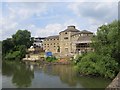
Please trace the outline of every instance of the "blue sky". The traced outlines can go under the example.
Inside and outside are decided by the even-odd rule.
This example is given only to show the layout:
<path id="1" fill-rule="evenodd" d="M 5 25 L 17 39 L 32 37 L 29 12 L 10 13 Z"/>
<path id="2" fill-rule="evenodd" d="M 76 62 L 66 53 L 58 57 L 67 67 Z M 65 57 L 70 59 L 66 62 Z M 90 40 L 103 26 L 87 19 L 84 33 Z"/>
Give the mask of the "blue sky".
<path id="1" fill-rule="evenodd" d="M 13 2 L 14 0 L 10 1 L 12 2 L 7 2 L 10 0 L 5 0 L 5 2 L 2 2 L 0 3 L 2 7 L 2 17 L 0 14 L 2 20 L 0 20 L 0 25 L 1 23 L 0 29 L 3 31 L 0 34 L 2 36 L 0 39 L 1 40 L 11 37 L 11 35 L 15 34 L 16 31 L 20 29 L 24 30 L 25 29 L 31 31 L 32 36 L 38 37 L 37 36 L 41 37 L 59 34 L 60 31 L 62 31 L 67 28 L 68 25 L 75 25 L 77 29 L 82 30 L 86 30 L 84 29 L 94 32 L 96 32 L 98 27 L 103 24 L 112 22 L 114 20 L 118 18 L 118 3 L 111 0 L 110 1 L 112 2 L 89 2 L 85 0 L 82 0 L 82 2 L 58 2 L 58 0 L 55 3 L 55 0 L 52 2 Z"/>

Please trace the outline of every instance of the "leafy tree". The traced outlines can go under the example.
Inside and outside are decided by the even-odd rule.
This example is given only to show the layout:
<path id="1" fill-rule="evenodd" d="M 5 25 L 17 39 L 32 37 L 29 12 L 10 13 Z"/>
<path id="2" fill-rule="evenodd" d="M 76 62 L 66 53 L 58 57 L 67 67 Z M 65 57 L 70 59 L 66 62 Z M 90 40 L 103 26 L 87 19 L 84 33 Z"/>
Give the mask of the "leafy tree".
<path id="1" fill-rule="evenodd" d="M 2 47 L 3 45 L 2 50 L 3 51 L 2 54 L 3 59 L 9 59 L 7 60 L 12 59 L 20 59 L 24 57 L 25 57 L 26 51 L 26 49 L 30 47 L 32 45 L 33 41 L 33 39 L 31 39 L 31 33 L 29 31 L 25 30 L 19 30 L 15 33 L 17 34 L 12 35 L 12 38 L 8 38 L 8 39 L 2 41 Z"/>
<path id="2" fill-rule="evenodd" d="M 120 40 L 120 34 L 118 33 L 120 29 L 119 25 L 120 23 L 119 21 L 113 21 L 113 22 L 107 25 L 103 25 L 99 27 L 97 31 L 97 34 L 94 38 L 93 36 L 92 42 L 93 42 L 91 46 L 94 48 L 94 52 L 90 53 L 87 54 L 80 58 L 79 62 L 77 64 L 78 67 L 76 68 L 80 71 L 79 72 L 89 75 L 90 74 L 94 75 L 95 74 L 103 76 L 108 78 L 112 78 L 116 76 L 116 75 L 119 71 L 120 65 L 120 59 L 119 61 L 120 55 L 120 44 L 119 46 Z"/>
<path id="3" fill-rule="evenodd" d="M 15 44 L 16 45 L 24 45 L 28 47 L 26 48 L 29 48 L 31 43 L 30 41 L 31 35 L 31 33 L 29 31 L 25 30 L 19 30 L 15 33 L 17 34 L 12 35 L 13 41 Z"/>
<path id="4" fill-rule="evenodd" d="M 4 57 L 6 53 L 8 53 L 11 49 L 12 51 L 14 47 L 14 43 L 11 38 L 9 38 L 7 39 L 2 41 L 2 56 Z"/>

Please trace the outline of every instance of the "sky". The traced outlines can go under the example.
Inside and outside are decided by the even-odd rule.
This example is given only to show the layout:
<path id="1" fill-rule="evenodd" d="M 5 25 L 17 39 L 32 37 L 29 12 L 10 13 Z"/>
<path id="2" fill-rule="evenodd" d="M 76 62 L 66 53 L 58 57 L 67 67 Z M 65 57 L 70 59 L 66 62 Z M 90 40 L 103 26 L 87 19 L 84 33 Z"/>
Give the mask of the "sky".
<path id="1" fill-rule="evenodd" d="M 18 1 L 12 0 L 5 0 L 1 2 L 0 3 L 0 11 L 1 9 L 0 20 L 0 40 L 5 40 L 3 39 L 9 38 L 14 34 L 15 34 L 17 30 L 26 30 L 30 31 L 32 36 L 37 37 L 44 37 L 52 35 L 58 35 L 60 31 L 62 31 L 66 29 L 68 25 L 75 25 L 78 30 L 87 30 L 96 33 L 98 27 L 106 23 L 109 23 L 113 21 L 118 19 L 118 0 L 102 0 L 98 1 L 90 0 L 92 1 L 84 0 L 67 0 L 63 2 L 62 0 L 34 0 L 34 3 L 33 0 L 16 0 Z"/>

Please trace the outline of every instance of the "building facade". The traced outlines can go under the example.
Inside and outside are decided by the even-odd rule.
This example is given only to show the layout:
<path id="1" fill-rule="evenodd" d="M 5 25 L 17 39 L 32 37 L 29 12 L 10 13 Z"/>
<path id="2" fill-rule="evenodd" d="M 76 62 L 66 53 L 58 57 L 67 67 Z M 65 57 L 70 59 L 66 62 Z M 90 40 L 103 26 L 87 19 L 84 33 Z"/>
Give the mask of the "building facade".
<path id="1" fill-rule="evenodd" d="M 34 41 L 33 45 L 34 47 L 38 47 L 42 48 L 43 47 L 42 42 L 43 42 L 45 38 L 41 37 L 37 37 L 33 39 L 35 40 Z"/>
<path id="2" fill-rule="evenodd" d="M 62 55 L 67 56 L 72 55 L 76 53 L 85 52 L 91 51 L 93 49 L 90 46 L 91 40 L 93 36 L 93 33 L 89 31 L 85 30 L 79 31 L 81 30 L 76 29 L 75 26 L 68 26 L 66 30 L 65 28 L 65 30 L 60 32 L 59 35 L 54 36 L 50 36 L 46 38 L 45 39 L 42 44 L 43 46 L 43 48 L 46 52 L 49 51 L 53 53 L 60 53 L 60 55 Z"/>

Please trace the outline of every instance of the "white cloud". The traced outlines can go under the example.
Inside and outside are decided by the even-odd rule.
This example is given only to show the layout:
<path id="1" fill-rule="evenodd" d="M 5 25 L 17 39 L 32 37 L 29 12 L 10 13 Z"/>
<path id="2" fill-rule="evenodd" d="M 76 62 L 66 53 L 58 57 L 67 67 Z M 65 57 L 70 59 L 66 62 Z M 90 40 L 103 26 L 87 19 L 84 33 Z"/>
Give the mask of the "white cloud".
<path id="1" fill-rule="evenodd" d="M 21 27 L 20 27 L 22 23 L 23 23 L 25 22 L 33 16 L 35 15 L 39 17 L 42 16 L 40 15 L 47 12 L 47 7 L 46 3 L 34 3 L 36 4 L 32 3 L 7 3 L 6 6 L 7 10 L 5 11 L 1 11 L 3 12 L 2 19 L 0 23 L 1 23 L 0 29 L 2 30 L 2 34 L 1 32 L 0 34 L 2 37 L 2 39 L 7 39 L 5 38 L 12 37 L 10 36 L 16 32 L 16 30 L 23 28 Z M 1 41 L 1 37 L 0 39 Z"/>
<path id="2" fill-rule="evenodd" d="M 112 18 L 113 17 L 117 17 L 118 5 L 118 3 L 108 2 L 81 2 L 79 3 L 70 3 L 68 6 L 69 10 L 70 9 L 78 16 L 89 18 L 93 18 L 101 20 L 102 18 L 102 20 L 108 18 L 106 17 Z M 115 14 L 116 12 L 116 16 Z"/>
<path id="3" fill-rule="evenodd" d="M 9 37 L 17 31 L 15 30 L 22 29 L 26 29 L 31 31 L 33 36 L 46 36 L 59 34 L 59 32 L 67 28 L 68 25 L 74 25 L 77 27 L 75 28 L 82 29 L 78 26 L 83 22 L 87 26 L 85 29 L 91 30 L 95 32 L 96 32 L 98 26 L 105 23 L 105 22 L 109 22 L 113 20 L 113 19 L 117 17 L 117 8 L 116 4 L 113 3 L 112 0 L 109 0 L 112 2 L 106 3 L 97 3 L 99 2 L 94 3 L 90 3 L 90 1 L 84 0 L 83 0 L 79 3 L 69 3 L 68 7 L 71 11 L 70 13 L 75 13 L 74 17 L 71 18 L 73 19 L 68 20 L 61 24 L 61 23 L 54 22 L 53 21 L 50 25 L 49 23 L 47 24 L 43 27 L 38 26 L 34 23 L 30 22 L 30 24 L 26 23 L 23 27 L 22 24 L 23 23 L 28 20 L 32 18 L 31 17 L 35 16 L 35 18 L 40 20 L 44 18 L 46 19 L 44 20 L 48 20 L 48 19 L 52 21 L 52 19 L 56 18 L 55 17 L 59 18 L 55 21 L 59 20 L 57 21 L 59 22 L 60 16 L 62 17 L 62 15 L 59 15 L 44 16 L 43 14 L 46 14 L 49 9 L 48 4 L 52 4 L 50 3 L 43 3 L 44 1 L 40 3 L 32 2 L 34 3 L 8 3 L 6 6 L 7 10 L 3 13 L 3 19 L 1 23 L 3 24 L 1 28 L 0 26 L 0 30 L 2 28 L 3 31 L 2 34 L 4 40 L 7 37 Z M 78 19 L 85 18 L 86 21 L 80 21 L 80 23 L 77 19 L 75 22 L 75 18 L 78 17 L 80 18 Z M 69 16 L 69 13 L 66 14 L 66 15 L 68 14 Z M 52 17 L 51 18 L 51 19 L 48 18 Z M 74 0 L 76 1 L 78 0 Z M 87 25 L 88 24 L 90 25 Z"/>
<path id="4" fill-rule="evenodd" d="M 78 24 L 76 23 L 78 22 L 76 22 L 72 19 L 69 20 L 61 24 L 59 23 L 55 23 L 47 24 L 44 28 L 38 27 L 32 24 L 32 25 L 27 26 L 29 27 L 25 27 L 32 32 L 32 36 L 39 37 L 37 36 L 41 37 L 45 37 L 53 35 L 58 35 L 59 33 L 60 32 L 68 28 L 66 27 L 70 25 L 75 25 L 77 29 L 80 29 Z"/>
<path id="5" fill-rule="evenodd" d="M 47 12 L 47 3 L 28 3 L 30 2 L 26 3 L 27 2 L 23 3 L 15 3 L 9 4 L 8 2 L 8 9 L 9 17 L 7 18 L 14 19 L 19 18 L 19 20 L 24 20 L 29 18 L 33 16 L 33 15 L 40 16 L 42 16 L 40 15 L 46 12 Z M 13 5 L 14 4 L 16 5 Z"/>
<path id="6" fill-rule="evenodd" d="M 93 3 L 89 2 L 85 2 L 88 0 L 81 0 L 84 1 L 79 3 L 73 2 L 75 3 L 70 3 L 68 6 L 69 9 L 73 12 L 80 18 L 86 18 L 86 22 L 90 25 L 87 25 L 90 27 L 85 27 L 89 30 L 93 30 L 92 31 L 96 32 L 97 28 L 98 27 L 103 24 L 107 22 L 108 23 L 109 23 L 118 18 L 118 3 L 116 2 L 111 2 L 114 0 L 110 0 L 110 2 L 91 2 Z"/>
<path id="7" fill-rule="evenodd" d="M 33 0 L 35 1 L 31 0 L 4 0 L 4 2 L 118 2 L 120 0 Z"/>

